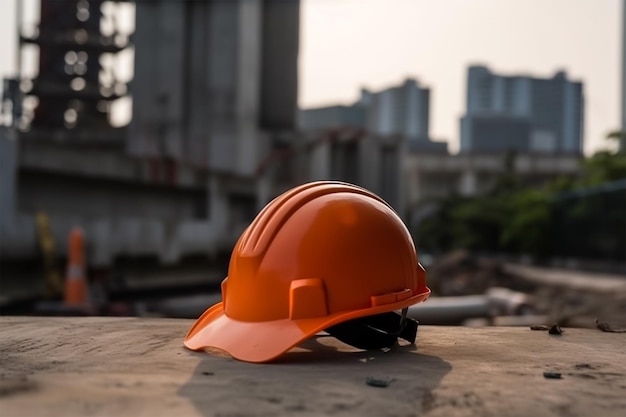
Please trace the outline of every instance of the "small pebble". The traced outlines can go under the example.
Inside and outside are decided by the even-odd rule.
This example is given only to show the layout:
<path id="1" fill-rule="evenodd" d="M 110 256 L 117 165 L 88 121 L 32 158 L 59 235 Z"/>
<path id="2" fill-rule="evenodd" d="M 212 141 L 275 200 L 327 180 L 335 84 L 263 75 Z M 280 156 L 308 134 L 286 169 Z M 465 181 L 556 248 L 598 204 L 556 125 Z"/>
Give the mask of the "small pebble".
<path id="1" fill-rule="evenodd" d="M 368 376 L 367 378 L 366 376 L 366 384 L 371 386 L 378 387 L 388 387 L 389 385 L 393 380 L 392 378 L 381 379 L 373 377 Z"/>
<path id="2" fill-rule="evenodd" d="M 554 335 L 562 335 L 563 331 L 558 324 L 559 323 L 555 323 L 549 330 L 549 334 Z"/>
<path id="3" fill-rule="evenodd" d="M 544 378 L 549 379 L 560 379 L 562 378 L 562 374 L 559 372 L 543 372 L 543 374 Z"/>

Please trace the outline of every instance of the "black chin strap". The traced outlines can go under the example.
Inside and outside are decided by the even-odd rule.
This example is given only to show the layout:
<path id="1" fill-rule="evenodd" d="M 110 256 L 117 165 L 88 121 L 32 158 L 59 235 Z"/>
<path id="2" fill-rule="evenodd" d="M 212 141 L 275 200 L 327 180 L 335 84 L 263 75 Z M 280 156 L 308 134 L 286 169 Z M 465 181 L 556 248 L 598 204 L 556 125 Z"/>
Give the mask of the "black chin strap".
<path id="1" fill-rule="evenodd" d="M 358 348 L 369 350 L 391 347 L 397 342 L 398 337 L 403 339 L 411 343 L 415 342 L 418 326 L 418 322 L 410 318 L 406 318 L 407 308 L 402 310 L 402 314 L 391 312 L 349 320 L 331 327 L 325 330 L 327 333 L 343 342 Z"/>

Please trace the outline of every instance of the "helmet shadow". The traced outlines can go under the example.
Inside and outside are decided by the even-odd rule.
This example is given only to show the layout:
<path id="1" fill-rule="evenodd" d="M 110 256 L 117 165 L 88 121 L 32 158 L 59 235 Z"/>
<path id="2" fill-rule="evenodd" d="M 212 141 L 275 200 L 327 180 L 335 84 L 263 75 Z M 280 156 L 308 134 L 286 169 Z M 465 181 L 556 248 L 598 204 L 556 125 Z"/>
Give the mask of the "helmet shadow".
<path id="1" fill-rule="evenodd" d="M 453 368 L 450 364 L 438 357 L 419 353 L 419 346 L 406 344 L 378 350 L 360 350 L 344 344 L 333 337 L 321 334 L 309 339 L 269 364 L 252 364 L 227 357 L 202 354 L 203 358 L 188 381 L 177 391 L 180 396 L 188 398 L 202 415 L 290 415 L 296 412 L 311 413 L 317 415 L 333 414 L 356 415 L 413 415 L 424 409 L 428 409 L 433 397 L 432 391 L 436 389 L 445 375 Z M 366 384 L 366 378 L 384 379 L 391 382 L 387 388 L 372 387 Z"/>

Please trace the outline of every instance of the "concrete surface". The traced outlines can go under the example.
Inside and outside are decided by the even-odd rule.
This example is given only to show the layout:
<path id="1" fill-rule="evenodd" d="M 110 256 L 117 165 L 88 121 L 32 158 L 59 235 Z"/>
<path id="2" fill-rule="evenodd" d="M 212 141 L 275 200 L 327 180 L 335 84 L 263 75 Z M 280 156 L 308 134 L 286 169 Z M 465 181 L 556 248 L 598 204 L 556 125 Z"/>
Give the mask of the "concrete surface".
<path id="1" fill-rule="evenodd" d="M 626 414 L 626 334 L 603 333 L 596 330 L 566 329 L 563 336 L 550 336 L 547 332 L 518 328 L 420 327 L 417 346 L 401 346 L 388 351 L 357 351 L 327 336 L 319 336 L 288 352 L 280 363 L 259 365 L 236 361 L 221 353 L 214 355 L 186 351 L 181 341 L 193 320 L 117 318 L 70 318 L 2 317 L 0 321 L 0 415 L 5 416 L 282 416 L 290 415 L 387 416 L 622 416 Z M 364 383 L 367 376 L 395 379 L 387 388 L 372 387 Z M 544 379 L 543 371 L 562 372 L 563 379 Z"/>

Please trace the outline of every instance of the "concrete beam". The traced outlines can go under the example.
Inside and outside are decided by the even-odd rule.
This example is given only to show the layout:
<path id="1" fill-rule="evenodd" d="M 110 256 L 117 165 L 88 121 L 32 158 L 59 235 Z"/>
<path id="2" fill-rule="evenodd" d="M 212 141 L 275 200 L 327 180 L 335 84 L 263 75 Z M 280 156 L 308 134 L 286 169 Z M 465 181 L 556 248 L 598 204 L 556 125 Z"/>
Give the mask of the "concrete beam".
<path id="1" fill-rule="evenodd" d="M 504 154 L 491 153 L 447 155 L 410 153 L 405 155 L 404 166 L 404 174 L 408 185 L 405 192 L 408 201 L 405 203 L 410 207 L 427 198 L 444 197 L 454 192 L 459 192 L 464 195 L 475 195 L 485 191 L 491 187 L 497 177 L 506 171 Z M 564 175 L 575 175 L 580 172 L 582 159 L 579 155 L 567 154 L 518 154 L 515 159 L 513 170 L 521 179 L 535 183 Z"/>

